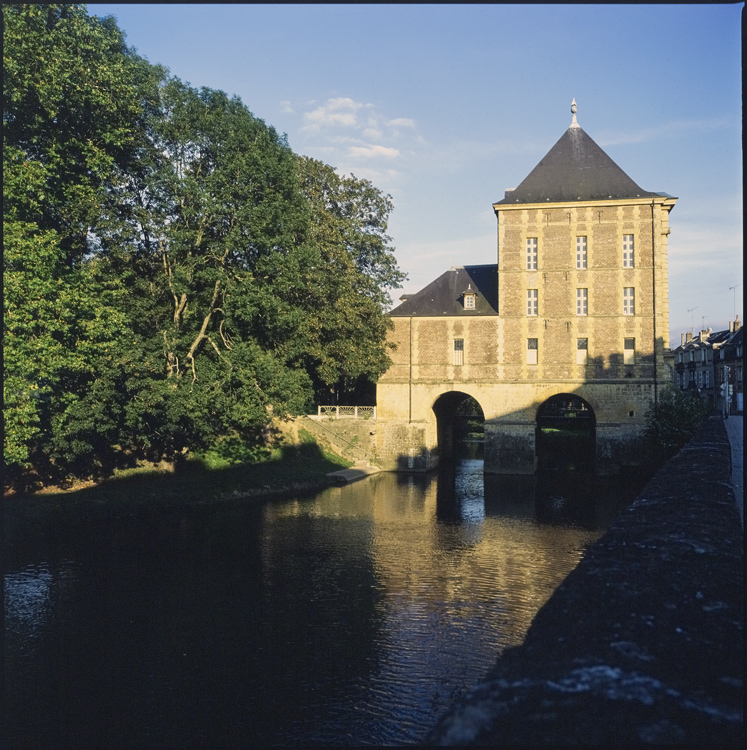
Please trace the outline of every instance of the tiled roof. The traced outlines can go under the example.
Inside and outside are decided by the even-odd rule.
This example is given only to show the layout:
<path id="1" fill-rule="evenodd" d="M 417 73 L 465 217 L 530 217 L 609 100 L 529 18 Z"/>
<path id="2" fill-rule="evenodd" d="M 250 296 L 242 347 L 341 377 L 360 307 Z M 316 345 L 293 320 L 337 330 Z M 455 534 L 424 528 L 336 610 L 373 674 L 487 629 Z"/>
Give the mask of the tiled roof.
<path id="1" fill-rule="evenodd" d="M 497 264 L 453 267 L 415 294 L 408 296 L 405 301 L 388 314 L 393 317 L 467 316 L 498 315 L 498 275 Z M 464 305 L 464 292 L 472 292 L 476 293 L 475 309 L 466 309 Z"/>
<path id="2" fill-rule="evenodd" d="M 655 197 L 663 194 L 644 191 L 577 125 L 572 125 L 517 188 L 507 193 L 503 200 L 498 201 L 496 205 L 505 205 L 531 203 L 581 201 L 646 197 Z"/>

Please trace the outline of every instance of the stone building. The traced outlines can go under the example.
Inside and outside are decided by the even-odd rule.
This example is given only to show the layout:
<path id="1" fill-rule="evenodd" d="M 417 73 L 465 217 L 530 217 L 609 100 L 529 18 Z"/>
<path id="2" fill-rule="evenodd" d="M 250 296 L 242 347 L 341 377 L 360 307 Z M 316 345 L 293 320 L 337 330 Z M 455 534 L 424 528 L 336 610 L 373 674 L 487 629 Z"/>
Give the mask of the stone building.
<path id="1" fill-rule="evenodd" d="M 720 407 L 720 385 L 725 382 L 731 386 L 729 399 L 731 412 L 743 412 L 743 358 L 742 349 L 743 335 L 740 322 L 737 315 L 737 319 L 729 324 L 729 329 L 715 332 L 710 328 L 694 335 L 689 332 L 682 334 L 681 344 L 671 352 L 673 363 L 673 379 L 675 387 L 699 397 L 711 409 Z"/>
<path id="2" fill-rule="evenodd" d="M 743 330 L 737 316 L 735 321 L 730 322 L 728 336 L 720 348 L 718 360 L 716 364 L 716 379 L 719 384 L 726 383 L 728 387 L 729 411 L 733 413 L 742 414 L 744 410 L 743 395 L 743 387 L 744 383 L 743 374 Z"/>
<path id="3" fill-rule="evenodd" d="M 380 378 L 377 388 L 377 457 L 380 467 L 392 470 L 427 470 L 452 449 L 454 424 L 461 405 L 470 398 L 477 402 L 484 418 L 484 470 L 489 473 L 533 473 L 542 462 L 543 424 L 566 424 L 586 431 L 597 472 L 613 472 L 642 461 L 640 440 L 649 404 L 657 397 L 658 388 L 670 379 L 664 357 L 669 325 L 667 245 L 670 212 L 677 199 L 665 193 L 644 191 L 626 175 L 577 123 L 575 100 L 571 126 L 518 187 L 492 205 L 497 219 L 497 265 L 453 267 L 390 312 L 394 328 L 389 337 L 396 347 L 391 368 Z"/>

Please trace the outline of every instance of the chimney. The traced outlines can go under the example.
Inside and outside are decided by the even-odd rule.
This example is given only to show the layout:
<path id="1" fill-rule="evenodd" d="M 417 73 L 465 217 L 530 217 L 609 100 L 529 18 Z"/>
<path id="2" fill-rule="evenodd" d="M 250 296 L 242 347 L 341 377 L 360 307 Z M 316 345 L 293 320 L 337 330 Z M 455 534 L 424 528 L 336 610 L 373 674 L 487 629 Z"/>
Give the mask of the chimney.
<path id="1" fill-rule="evenodd" d="M 705 342 L 708 336 L 709 331 L 705 330 L 701 330 L 699 334 L 699 338 L 701 342 Z"/>
<path id="2" fill-rule="evenodd" d="M 690 342 L 692 339 L 692 332 L 687 332 L 686 335 L 686 342 Z"/>
<path id="3" fill-rule="evenodd" d="M 739 330 L 741 326 L 738 315 L 737 314 L 736 319 L 734 322 L 734 330 L 735 332 Z"/>
<path id="4" fill-rule="evenodd" d="M 734 332 L 734 322 L 730 321 L 729 324 L 729 332 L 732 333 Z"/>
<path id="5" fill-rule="evenodd" d="M 681 336 L 681 346 L 684 346 L 685 342 L 685 333 L 682 333 Z"/>
<path id="6" fill-rule="evenodd" d="M 509 189 L 505 189 L 504 195 L 504 199 L 505 199 L 509 198 L 511 193 L 515 191 L 515 188 L 511 188 Z"/>

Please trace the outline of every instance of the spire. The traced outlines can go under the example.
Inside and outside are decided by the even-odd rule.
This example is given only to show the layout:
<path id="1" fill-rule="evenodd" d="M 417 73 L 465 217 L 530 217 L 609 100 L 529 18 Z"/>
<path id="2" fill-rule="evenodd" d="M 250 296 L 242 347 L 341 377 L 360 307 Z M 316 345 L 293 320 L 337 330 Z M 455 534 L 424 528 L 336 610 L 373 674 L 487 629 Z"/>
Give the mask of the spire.
<path id="1" fill-rule="evenodd" d="M 577 121 L 576 113 L 577 111 L 577 107 L 576 102 L 574 97 L 571 105 L 572 119 L 571 128 L 576 128 L 580 127 Z"/>

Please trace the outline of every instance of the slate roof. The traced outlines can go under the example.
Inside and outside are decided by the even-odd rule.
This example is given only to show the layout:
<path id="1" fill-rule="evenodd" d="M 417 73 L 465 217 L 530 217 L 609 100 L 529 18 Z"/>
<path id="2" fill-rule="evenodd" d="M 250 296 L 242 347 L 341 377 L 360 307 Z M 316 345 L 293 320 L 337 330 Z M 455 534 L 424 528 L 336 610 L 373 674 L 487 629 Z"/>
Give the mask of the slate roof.
<path id="1" fill-rule="evenodd" d="M 411 295 L 388 314 L 393 317 L 470 316 L 498 315 L 498 268 L 496 264 L 453 267 L 415 294 Z M 465 310 L 463 296 L 466 291 L 476 292 L 475 310 Z"/>
<path id="2" fill-rule="evenodd" d="M 505 205 L 529 203 L 581 201 L 661 196 L 666 194 L 643 191 L 577 124 L 571 126 L 517 188 L 509 192 L 495 205 Z"/>

